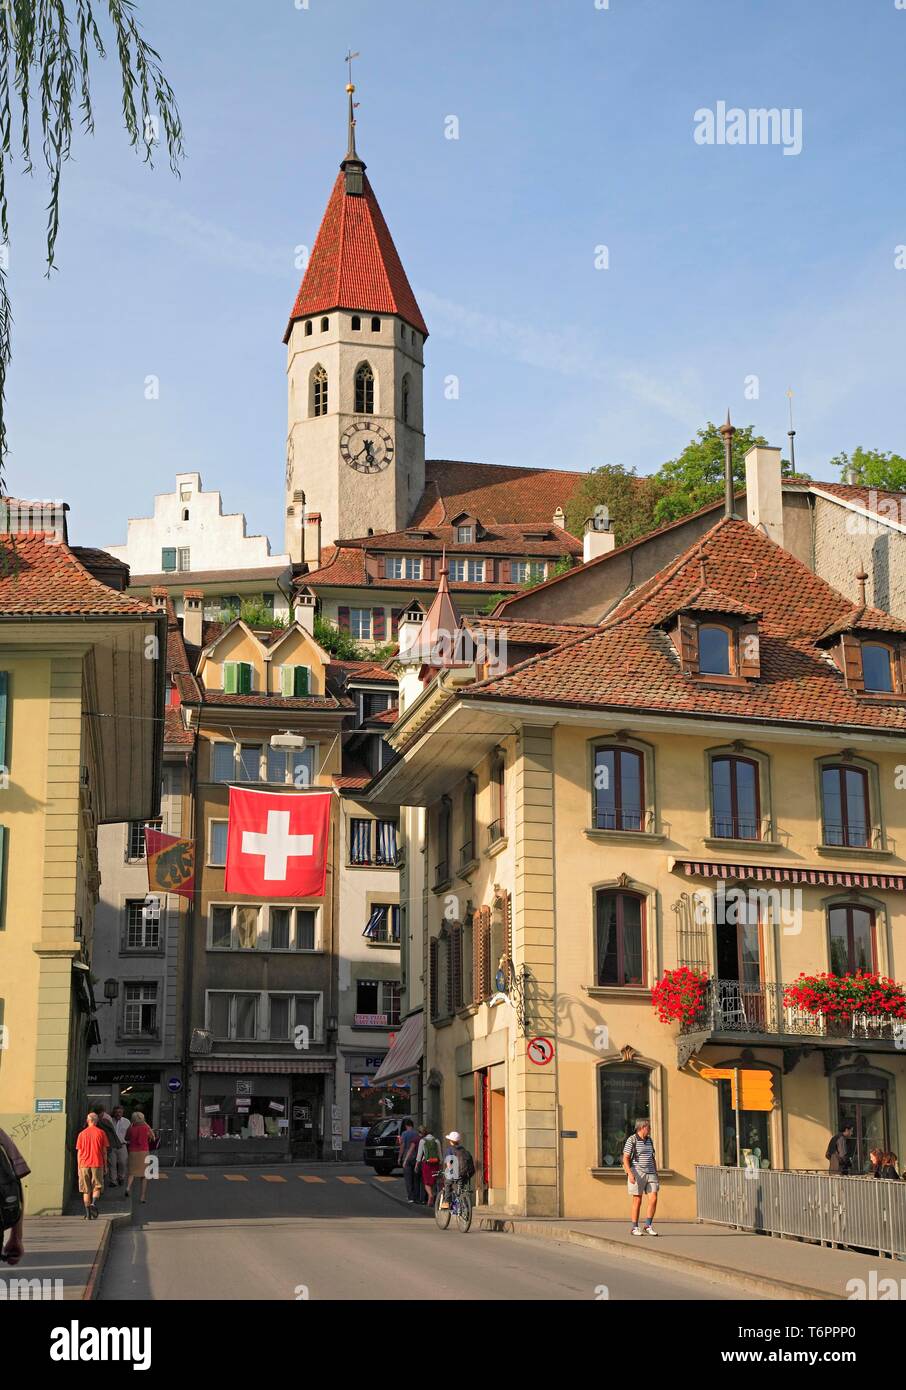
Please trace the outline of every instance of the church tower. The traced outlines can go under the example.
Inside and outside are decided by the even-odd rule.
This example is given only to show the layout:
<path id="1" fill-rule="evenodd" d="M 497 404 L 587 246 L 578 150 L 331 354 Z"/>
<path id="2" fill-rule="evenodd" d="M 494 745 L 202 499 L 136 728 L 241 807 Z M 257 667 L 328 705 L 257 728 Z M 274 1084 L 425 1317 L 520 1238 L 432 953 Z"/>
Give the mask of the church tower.
<path id="1" fill-rule="evenodd" d="M 347 148 L 287 327 L 288 423 L 285 500 L 285 549 L 294 560 L 318 566 L 319 548 L 339 540 L 405 528 L 424 489 L 423 351 L 427 328 L 356 148 L 354 86 L 350 81 Z"/>

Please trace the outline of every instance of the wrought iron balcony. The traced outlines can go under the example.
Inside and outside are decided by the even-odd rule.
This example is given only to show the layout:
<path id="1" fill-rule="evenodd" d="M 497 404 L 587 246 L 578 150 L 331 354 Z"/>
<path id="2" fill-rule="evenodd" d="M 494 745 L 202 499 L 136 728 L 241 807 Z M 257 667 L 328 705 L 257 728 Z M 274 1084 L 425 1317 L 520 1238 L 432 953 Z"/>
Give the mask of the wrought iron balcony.
<path id="1" fill-rule="evenodd" d="M 833 1019 L 784 1004 L 784 995 L 788 986 L 782 983 L 755 984 L 736 980 L 719 979 L 709 981 L 703 1013 L 681 1026 L 681 1034 L 704 1034 L 716 1037 L 730 1037 L 825 1040 L 831 1042 L 851 1041 L 884 1043 L 906 1051 L 906 1030 L 903 1023 L 887 1015 L 873 1015 L 858 1011 L 850 1017 Z"/>

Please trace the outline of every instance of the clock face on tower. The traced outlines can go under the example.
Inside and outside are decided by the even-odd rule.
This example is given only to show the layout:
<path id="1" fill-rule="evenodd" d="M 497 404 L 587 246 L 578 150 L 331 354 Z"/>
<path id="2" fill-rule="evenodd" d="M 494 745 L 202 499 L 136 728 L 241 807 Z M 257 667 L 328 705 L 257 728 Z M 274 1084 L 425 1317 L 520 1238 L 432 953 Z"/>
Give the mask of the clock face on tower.
<path id="1" fill-rule="evenodd" d="M 357 421 L 346 430 L 340 439 L 340 453 L 345 462 L 354 469 L 364 474 L 377 473 L 387 468 L 392 461 L 394 452 L 394 443 L 391 435 L 381 426 L 366 419 Z"/>

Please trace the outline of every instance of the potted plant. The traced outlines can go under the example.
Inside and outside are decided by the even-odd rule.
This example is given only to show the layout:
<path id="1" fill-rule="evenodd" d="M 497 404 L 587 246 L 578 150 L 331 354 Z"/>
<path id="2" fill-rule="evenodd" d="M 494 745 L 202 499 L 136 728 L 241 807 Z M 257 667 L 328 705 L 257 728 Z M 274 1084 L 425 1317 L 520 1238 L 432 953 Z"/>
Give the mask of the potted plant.
<path id="1" fill-rule="evenodd" d="M 846 1035 L 851 1034 L 853 1015 L 860 1014 L 884 1021 L 906 1020 L 906 992 L 901 985 L 877 973 L 861 971 L 840 976 L 826 971 L 815 975 L 801 974 L 796 981 L 785 987 L 784 1007 L 824 1019 L 829 1034 Z"/>
<path id="2" fill-rule="evenodd" d="M 685 965 L 664 972 L 663 976 L 656 982 L 652 991 L 652 1004 L 660 1021 L 664 1023 L 678 1021 L 685 1029 L 704 1022 L 706 1009 L 709 978 L 706 973 L 693 970 Z"/>

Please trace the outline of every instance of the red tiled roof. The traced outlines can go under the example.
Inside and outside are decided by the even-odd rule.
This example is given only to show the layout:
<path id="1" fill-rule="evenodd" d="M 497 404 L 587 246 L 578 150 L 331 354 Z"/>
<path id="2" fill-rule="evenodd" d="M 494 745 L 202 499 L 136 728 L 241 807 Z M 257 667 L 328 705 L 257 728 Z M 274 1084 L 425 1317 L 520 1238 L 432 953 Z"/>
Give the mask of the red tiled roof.
<path id="1" fill-rule="evenodd" d="M 399 316 L 427 337 L 428 331 L 390 233 L 367 176 L 364 180 L 364 195 L 347 194 L 345 175 L 341 171 L 336 181 L 316 239 L 309 263 L 293 308 L 284 341 L 288 340 L 292 325 L 297 319 L 323 313 L 338 308 Z"/>
<path id="2" fill-rule="evenodd" d="M 0 544 L 0 617 L 30 614 L 40 615 L 131 616 L 136 617 L 153 615 L 155 611 L 147 602 L 113 589 L 93 577 L 81 563 L 71 549 L 53 533 L 25 533 L 5 536 Z"/>
<path id="3" fill-rule="evenodd" d="M 397 706 L 394 706 L 378 712 L 370 717 L 367 722 L 369 724 L 381 724 L 392 725 L 396 723 L 399 716 L 399 710 Z"/>
<path id="4" fill-rule="evenodd" d="M 833 637 L 846 633 L 853 633 L 861 631 L 880 633 L 906 633 L 906 624 L 895 617 L 873 607 L 856 605 L 845 615 L 830 625 L 816 641 L 823 643 Z"/>
<path id="5" fill-rule="evenodd" d="M 338 675 L 348 681 L 364 680 L 371 682 L 382 682 L 397 685 L 397 677 L 392 673 L 379 664 L 369 661 L 349 661 L 331 660 L 329 673 Z"/>
<path id="6" fill-rule="evenodd" d="M 853 727 L 885 731 L 906 730 L 906 704 L 863 697 L 849 690 L 834 663 L 816 645 L 817 638 L 835 622 L 852 613 L 853 604 L 791 555 L 745 522 L 724 517 L 706 535 L 627 598 L 599 629 L 461 692 L 463 698 L 494 698 L 593 708 L 635 709 L 645 712 Z M 660 626 L 669 614 L 682 608 L 699 586 L 703 556 L 713 585 L 723 594 L 736 597 L 742 605 L 755 600 L 760 608 L 760 678 L 738 686 L 711 684 L 682 670 L 672 642 Z"/>
<path id="7" fill-rule="evenodd" d="M 906 492 L 894 492 L 858 485 L 852 485 L 815 479 L 811 483 L 812 489 L 831 494 L 844 501 L 873 512 L 881 518 L 894 519 L 906 525 Z"/>
<path id="8" fill-rule="evenodd" d="M 499 555 L 557 557 L 565 555 L 581 556 L 583 548 L 581 543 L 567 531 L 551 523 L 544 527 L 539 523 L 496 523 L 474 542 L 464 543 L 456 541 L 456 526 L 441 524 L 358 538 L 342 538 L 342 548 L 359 548 L 374 554 L 402 552 L 439 555 L 443 552 L 481 557 Z M 527 533 L 539 533 L 543 528 L 549 534 L 540 540 Z"/>
<path id="9" fill-rule="evenodd" d="M 583 480 L 583 474 L 566 470 L 550 470 L 449 460 L 427 459 L 426 464 L 426 487 L 410 524 L 427 526 L 440 525 L 463 513 L 475 516 L 485 525 L 542 523 L 551 524 L 558 505 L 565 511 L 575 491 Z"/>
<path id="10" fill-rule="evenodd" d="M 754 621 L 761 616 L 761 611 L 753 608 L 738 598 L 724 594 L 706 584 L 702 584 L 684 600 L 681 609 L 676 611 L 723 614 L 730 615 Z"/>
<path id="11" fill-rule="evenodd" d="M 478 632 L 505 635 L 508 641 L 519 644 L 560 646 L 571 638 L 598 630 L 596 624 L 548 623 L 501 618 L 467 618 L 466 625 L 472 632 Z"/>
<path id="12" fill-rule="evenodd" d="M 191 746 L 195 743 L 194 734 L 184 726 L 178 707 L 167 707 L 165 711 L 164 745 L 175 745 Z"/>
<path id="13" fill-rule="evenodd" d="M 417 580 L 368 577 L 365 566 L 365 550 L 355 547 L 339 546 L 322 551 L 322 566 L 304 576 L 303 585 L 316 590 L 323 588 L 366 588 L 377 596 L 383 590 L 404 590 L 412 594 L 418 592 L 433 593 L 437 591 L 438 580 Z M 483 582 L 449 581 L 450 591 L 461 594 L 474 593 L 508 593 L 522 590 L 522 585 L 512 581 L 496 580 Z"/>
<path id="14" fill-rule="evenodd" d="M 204 690 L 203 701 L 206 705 L 219 706 L 253 707 L 278 712 L 282 711 L 307 710 L 328 712 L 354 710 L 356 704 L 349 698 L 331 696 L 284 697 L 272 694 L 228 694 L 218 690 Z"/>

